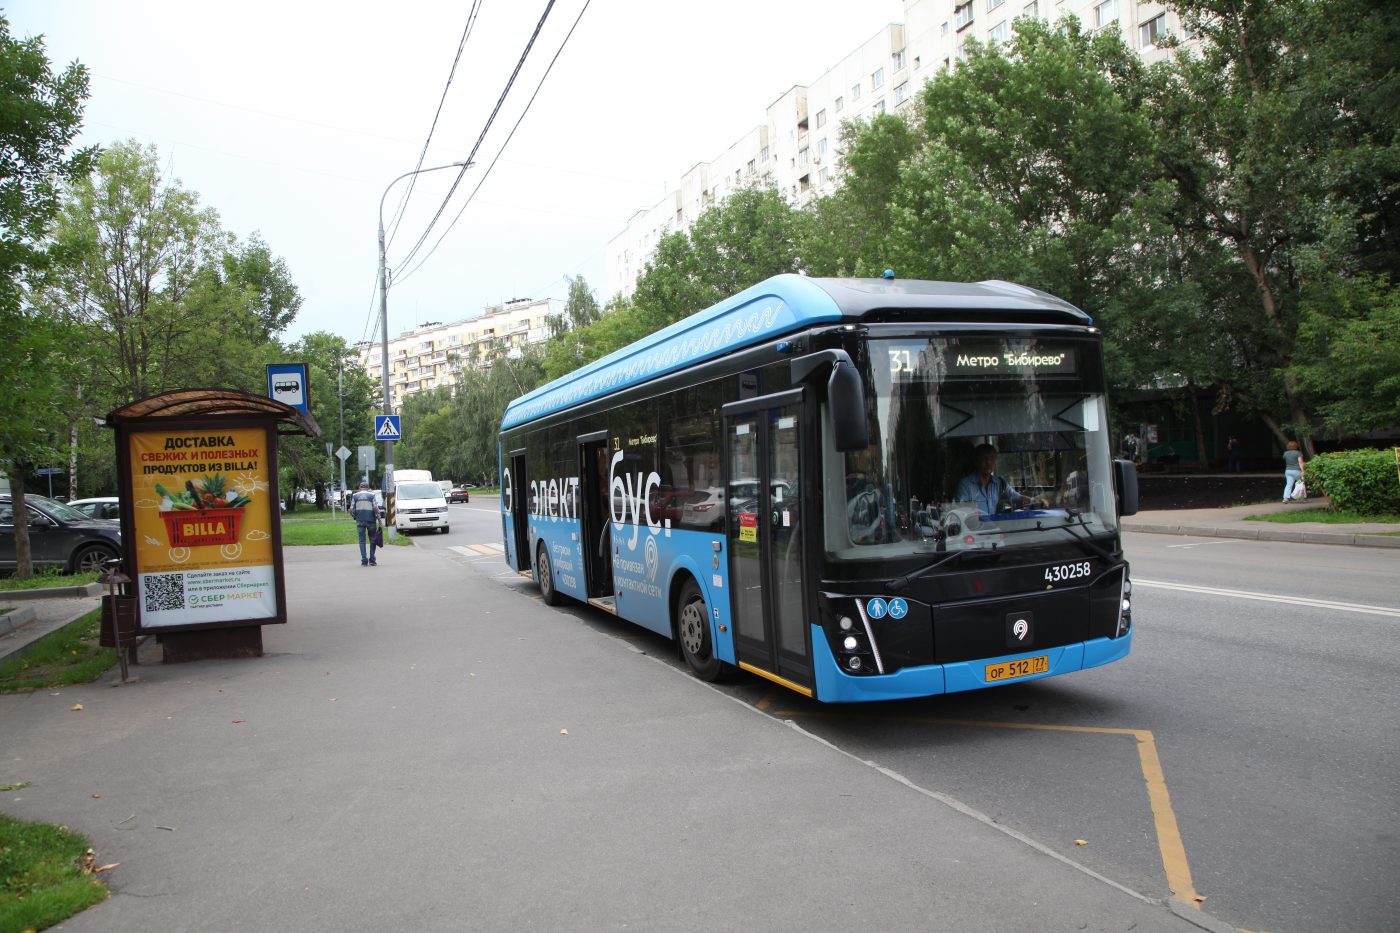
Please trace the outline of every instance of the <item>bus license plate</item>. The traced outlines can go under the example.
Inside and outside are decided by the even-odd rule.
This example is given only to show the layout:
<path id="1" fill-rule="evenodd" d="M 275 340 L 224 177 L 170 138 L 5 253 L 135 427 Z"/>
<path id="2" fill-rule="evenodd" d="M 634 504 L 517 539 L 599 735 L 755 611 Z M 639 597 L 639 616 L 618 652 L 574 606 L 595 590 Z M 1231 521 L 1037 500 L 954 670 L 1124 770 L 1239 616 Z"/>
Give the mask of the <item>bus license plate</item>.
<path id="1" fill-rule="evenodd" d="M 1048 671 L 1048 656 L 1045 655 L 987 665 L 985 669 L 985 681 L 990 682 L 998 682 Z"/>

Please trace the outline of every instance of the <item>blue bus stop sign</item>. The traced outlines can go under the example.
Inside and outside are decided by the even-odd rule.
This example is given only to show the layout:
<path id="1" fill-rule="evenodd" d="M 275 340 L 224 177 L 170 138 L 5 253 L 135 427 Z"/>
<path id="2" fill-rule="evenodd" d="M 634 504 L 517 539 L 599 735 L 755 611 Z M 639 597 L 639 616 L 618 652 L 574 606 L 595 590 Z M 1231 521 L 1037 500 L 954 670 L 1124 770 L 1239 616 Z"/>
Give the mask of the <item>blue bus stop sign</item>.
<path id="1" fill-rule="evenodd" d="M 309 397 L 307 367 L 306 363 L 285 363 L 266 365 L 269 397 L 297 409 L 303 414 L 309 416 Z"/>

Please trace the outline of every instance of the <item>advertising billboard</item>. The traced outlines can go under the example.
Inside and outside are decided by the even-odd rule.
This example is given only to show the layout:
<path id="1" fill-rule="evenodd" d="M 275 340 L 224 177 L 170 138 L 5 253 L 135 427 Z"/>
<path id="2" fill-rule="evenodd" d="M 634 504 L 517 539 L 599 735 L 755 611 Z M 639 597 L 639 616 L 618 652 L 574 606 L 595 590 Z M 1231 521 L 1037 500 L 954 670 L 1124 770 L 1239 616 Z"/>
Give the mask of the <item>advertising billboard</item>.
<path id="1" fill-rule="evenodd" d="M 134 534 L 128 548 L 134 567 L 142 630 L 273 619 L 278 615 L 277 571 L 273 535 L 277 506 L 273 499 L 271 433 L 266 427 L 213 427 L 203 428 L 133 428 L 128 435 L 131 510 Z"/>

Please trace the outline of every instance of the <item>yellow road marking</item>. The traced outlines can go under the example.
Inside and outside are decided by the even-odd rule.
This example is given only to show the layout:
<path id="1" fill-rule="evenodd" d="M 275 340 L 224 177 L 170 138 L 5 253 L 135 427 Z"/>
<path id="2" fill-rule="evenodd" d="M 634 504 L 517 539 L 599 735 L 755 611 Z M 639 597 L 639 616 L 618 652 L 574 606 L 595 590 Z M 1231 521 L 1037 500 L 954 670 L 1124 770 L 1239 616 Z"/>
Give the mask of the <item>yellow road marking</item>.
<path id="1" fill-rule="evenodd" d="M 764 696 L 754 707 L 761 711 L 766 711 L 771 704 L 784 694 L 773 691 Z"/>
<path id="2" fill-rule="evenodd" d="M 1149 799 L 1161 858 L 1169 890 L 1180 899 L 1199 909 L 1202 901 L 1195 889 L 1184 845 L 1171 803 L 1153 733 L 1149 730 L 1064 725 L 1030 724 L 923 717 L 884 717 L 887 721 L 929 725 L 946 725 L 967 727 L 1133 736 L 1136 740 L 1140 764 Z M 776 717 L 811 717 L 842 718 L 842 714 L 832 714 L 793 710 L 782 710 L 771 713 Z"/>

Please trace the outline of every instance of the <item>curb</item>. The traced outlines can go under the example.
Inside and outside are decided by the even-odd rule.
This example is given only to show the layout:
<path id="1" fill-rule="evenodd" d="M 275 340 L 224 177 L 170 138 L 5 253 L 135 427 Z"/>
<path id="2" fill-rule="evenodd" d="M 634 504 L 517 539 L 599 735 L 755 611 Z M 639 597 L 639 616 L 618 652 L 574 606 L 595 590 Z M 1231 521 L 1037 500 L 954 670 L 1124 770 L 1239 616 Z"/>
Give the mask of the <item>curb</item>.
<path id="1" fill-rule="evenodd" d="M 1173 895 L 1166 902 L 1172 913 L 1182 919 L 1212 933 L 1241 933 L 1238 929 L 1204 913 L 1199 907 L 1188 903 Z"/>
<path id="2" fill-rule="evenodd" d="M 36 614 L 34 608 L 27 607 L 18 607 L 9 612 L 0 614 L 0 635 L 6 635 L 25 625 L 33 619 Z"/>
<path id="3" fill-rule="evenodd" d="M 88 608 L 63 619 L 42 625 L 39 631 L 28 634 L 24 643 L 11 647 L 0 646 L 0 663 L 4 663 L 25 655 L 41 640 L 46 636 L 72 624 L 93 610 Z M 20 612 L 34 613 L 32 608 L 27 607 L 6 614 L 6 618 Z M 0 635 L 5 634 L 0 627 Z"/>
<path id="4" fill-rule="evenodd" d="M 55 598 L 69 598 L 95 596 L 105 593 L 106 589 L 105 584 L 94 582 L 86 585 L 39 589 L 0 591 L 0 601 L 7 602 L 17 602 Z"/>
<path id="5" fill-rule="evenodd" d="M 1151 533 L 1231 538 L 1250 540 L 1389 548 L 1400 548 L 1400 536 L 1391 536 L 1349 533 L 1335 533 L 1311 531 L 1297 531 L 1269 528 L 1227 528 L 1175 525 L 1145 524 L 1126 524 L 1122 526 L 1124 531 Z"/>

